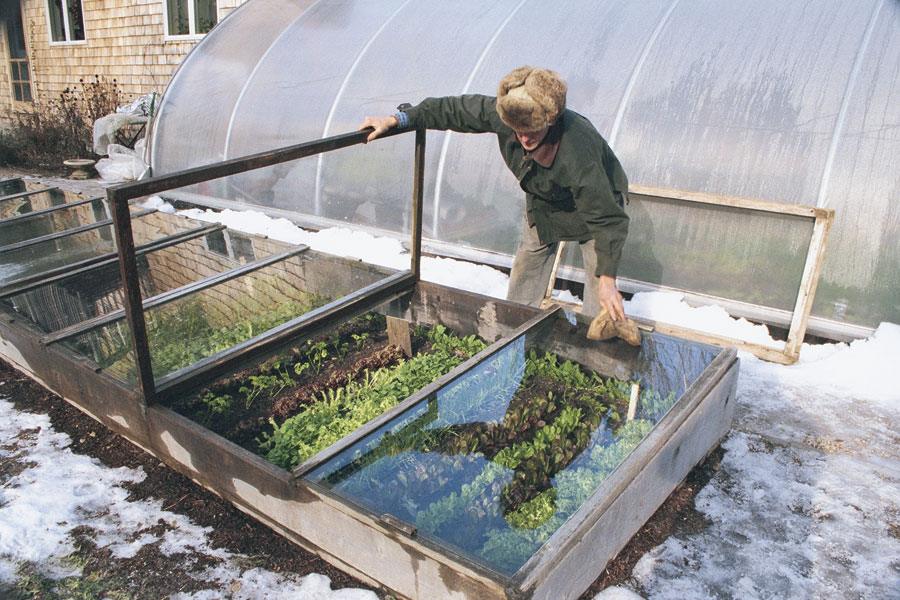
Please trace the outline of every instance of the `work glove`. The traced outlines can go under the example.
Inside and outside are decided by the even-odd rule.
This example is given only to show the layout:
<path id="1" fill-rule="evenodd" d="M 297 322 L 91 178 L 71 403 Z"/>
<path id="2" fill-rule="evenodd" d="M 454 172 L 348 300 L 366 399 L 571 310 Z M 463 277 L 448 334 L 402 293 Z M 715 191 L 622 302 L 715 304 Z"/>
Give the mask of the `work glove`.
<path id="1" fill-rule="evenodd" d="M 587 338 L 593 340 L 607 340 L 615 337 L 619 337 L 632 346 L 639 346 L 641 342 L 641 335 L 636 323 L 632 320 L 628 318 L 614 322 L 605 308 L 592 320 L 587 333 Z"/>

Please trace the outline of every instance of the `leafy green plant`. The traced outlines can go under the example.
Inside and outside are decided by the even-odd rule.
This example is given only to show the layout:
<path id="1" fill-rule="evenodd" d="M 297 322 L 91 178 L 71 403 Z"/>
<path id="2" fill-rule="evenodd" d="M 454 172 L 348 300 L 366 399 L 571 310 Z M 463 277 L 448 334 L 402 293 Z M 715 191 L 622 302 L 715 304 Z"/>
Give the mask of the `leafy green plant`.
<path id="1" fill-rule="evenodd" d="M 201 398 L 201 400 L 210 414 L 222 414 L 231 410 L 232 404 L 232 396 L 228 394 L 219 395 L 212 392 L 206 392 Z"/>
<path id="2" fill-rule="evenodd" d="M 458 365 L 465 359 L 484 348 L 484 343 L 473 336 L 461 338 L 450 335 L 442 326 L 436 326 L 427 335 L 432 344 L 432 351 L 401 362 L 396 367 L 367 372 L 362 382 L 352 382 L 341 388 L 329 390 L 323 393 L 318 402 L 306 406 L 301 412 L 279 424 L 272 421 L 273 432 L 265 437 L 261 447 L 270 461 L 285 468 L 291 468 L 343 437 Z"/>
<path id="3" fill-rule="evenodd" d="M 354 341 L 355 347 L 357 350 L 361 350 L 365 343 L 369 337 L 368 333 L 363 332 L 359 334 L 351 334 L 351 336 Z"/>
<path id="4" fill-rule="evenodd" d="M 321 371 L 328 357 L 328 345 L 326 341 L 318 341 L 314 343 L 308 340 L 307 345 L 306 357 L 315 374 L 319 374 Z"/>

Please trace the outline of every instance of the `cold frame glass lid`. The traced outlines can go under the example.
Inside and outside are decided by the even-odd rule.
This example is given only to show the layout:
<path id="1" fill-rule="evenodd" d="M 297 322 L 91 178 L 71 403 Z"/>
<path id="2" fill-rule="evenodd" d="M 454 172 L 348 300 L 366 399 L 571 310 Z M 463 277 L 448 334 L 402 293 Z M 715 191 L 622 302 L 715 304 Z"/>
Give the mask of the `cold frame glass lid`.
<path id="1" fill-rule="evenodd" d="M 445 386 L 313 469 L 305 478 L 377 516 L 388 514 L 415 527 L 417 536 L 500 574 L 511 576 L 568 520 L 637 446 L 717 354 L 717 349 L 650 334 L 631 358 L 633 369 L 630 382 L 602 378 L 577 364 L 543 350 L 553 344 L 547 337 L 547 322 L 518 337 Z"/>
<path id="2" fill-rule="evenodd" d="M 80 261 L 108 254 L 116 251 L 112 224 L 109 224 L 5 251 L 0 247 L 0 287 L 7 286 L 12 282 L 39 275 L 44 272 L 74 264 Z M 150 225 L 157 222 L 159 218 L 155 212 L 132 218 L 135 244 L 142 244 L 159 237 L 160 227 Z M 179 228 L 185 230 L 187 222 Z"/>
<path id="3" fill-rule="evenodd" d="M 27 193 L 23 184 L 22 188 L 0 196 L 0 219 L 4 219 L 65 204 L 66 200 L 65 194 L 56 188 L 51 188 L 44 190 L 35 190 Z"/>
<path id="4" fill-rule="evenodd" d="M 238 267 L 250 261 L 271 256 L 278 244 L 262 238 L 254 239 L 236 232 L 218 230 L 167 246 L 136 254 L 138 278 L 143 298 L 150 299 L 165 293 Z M 118 262 L 109 261 L 68 276 L 56 277 L 42 285 L 4 297 L 0 300 L 30 320 L 43 331 L 48 333 L 72 326 L 86 320 L 124 308 L 124 299 Z"/>
<path id="5" fill-rule="evenodd" d="M 98 198 L 89 203 L 70 206 L 62 205 L 57 209 L 47 213 L 8 220 L 0 221 L 0 243 L 4 246 L 96 223 L 110 218 L 106 208 L 106 200 Z M 139 207 L 131 206 L 132 214 L 144 210 Z"/>
<path id="6" fill-rule="evenodd" d="M 208 287 L 144 311 L 154 377 L 158 379 L 232 347 L 384 278 L 393 271 L 360 262 L 307 251 L 232 279 Z M 68 348 L 91 359 L 112 376 L 127 382 L 137 381 L 130 331 L 124 317 L 96 329 L 61 341 Z M 158 272 L 165 277 L 166 270 Z"/>

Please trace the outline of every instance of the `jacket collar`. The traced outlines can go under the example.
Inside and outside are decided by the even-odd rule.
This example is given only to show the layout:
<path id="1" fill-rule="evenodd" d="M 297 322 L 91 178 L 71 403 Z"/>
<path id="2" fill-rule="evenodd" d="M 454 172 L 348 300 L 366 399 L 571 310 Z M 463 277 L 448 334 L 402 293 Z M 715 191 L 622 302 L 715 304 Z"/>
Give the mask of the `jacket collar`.
<path id="1" fill-rule="evenodd" d="M 525 159 L 531 159 L 544 168 L 548 168 L 552 166 L 558 152 L 563 129 L 559 119 L 552 125 L 544 139 L 538 147 L 525 155 Z"/>

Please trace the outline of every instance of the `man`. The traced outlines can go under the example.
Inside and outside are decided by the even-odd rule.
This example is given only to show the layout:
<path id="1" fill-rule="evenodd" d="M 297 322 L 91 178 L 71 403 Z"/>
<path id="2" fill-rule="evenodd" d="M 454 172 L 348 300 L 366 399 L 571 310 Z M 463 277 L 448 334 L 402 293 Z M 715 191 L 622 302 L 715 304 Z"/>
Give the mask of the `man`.
<path id="1" fill-rule="evenodd" d="M 371 141 L 393 127 L 421 127 L 469 133 L 495 133 L 504 160 L 526 194 L 526 207 L 522 238 L 514 259 L 507 299 L 531 305 L 539 305 L 552 272 L 557 245 L 562 241 L 580 242 L 586 273 L 584 314 L 596 315 L 602 307 L 613 321 L 625 320 L 622 297 L 614 281 L 628 229 L 628 217 L 624 210 L 628 183 L 623 169 L 606 142 L 587 119 L 565 107 L 567 86 L 558 74 L 549 70 L 524 66 L 514 70 L 501 80 L 497 96 L 467 95 L 456 97 L 428 98 L 413 108 L 403 104 L 395 115 L 384 117 L 366 117 L 360 129 L 375 128 L 367 139 Z"/>

